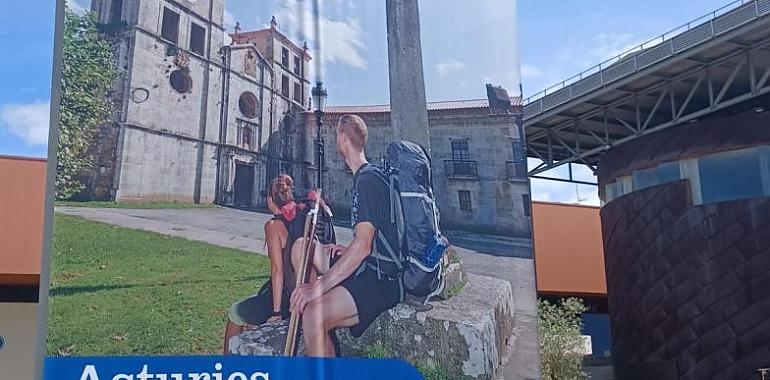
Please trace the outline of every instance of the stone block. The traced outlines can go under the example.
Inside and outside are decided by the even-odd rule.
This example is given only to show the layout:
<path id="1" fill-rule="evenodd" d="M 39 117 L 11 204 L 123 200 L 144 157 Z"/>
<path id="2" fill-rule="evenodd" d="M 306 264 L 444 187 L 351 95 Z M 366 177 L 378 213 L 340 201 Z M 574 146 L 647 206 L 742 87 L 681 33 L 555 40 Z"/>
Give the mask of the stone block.
<path id="1" fill-rule="evenodd" d="M 283 356 L 289 324 L 287 320 L 274 323 L 267 323 L 245 331 L 229 340 L 229 354 L 247 356 Z M 301 356 L 305 354 L 305 345 L 300 333 L 298 336 L 297 354 Z"/>
<path id="2" fill-rule="evenodd" d="M 370 346 L 381 345 L 395 357 L 415 363 L 433 364 L 442 367 L 449 373 L 463 374 L 464 379 L 493 379 L 496 375 L 513 328 L 513 315 L 514 311 L 511 284 L 506 281 L 484 276 L 468 275 L 468 282 L 458 294 L 446 301 L 432 302 L 433 308 L 426 312 L 418 312 L 409 306 L 402 304 L 378 317 L 360 338 L 353 338 L 346 329 L 338 331 L 342 356 L 359 356 L 364 354 Z"/>
<path id="3" fill-rule="evenodd" d="M 466 285 L 454 296 L 447 300 L 431 302 L 432 308 L 426 312 L 419 312 L 409 305 L 401 304 L 379 316 L 360 338 L 354 338 L 347 329 L 341 329 L 336 332 L 339 342 L 340 354 L 344 357 L 363 357 L 373 347 L 382 347 L 389 355 L 418 364 L 426 364 L 440 367 L 449 373 L 459 374 L 468 379 L 495 379 L 513 330 L 514 307 L 511 284 L 507 281 L 484 276 L 468 275 Z M 244 332 L 232 338 L 229 343 L 229 353 L 237 355 L 277 356 L 282 355 L 289 323 L 284 321 L 276 324 L 266 324 Z M 305 355 L 304 345 L 300 339 L 298 354 Z"/>
<path id="4" fill-rule="evenodd" d="M 459 291 L 467 281 L 467 274 L 461 262 L 457 256 L 453 246 L 450 246 L 447 252 L 447 262 L 449 263 L 445 268 L 445 286 L 441 293 L 437 296 L 440 300 L 446 300 Z"/>

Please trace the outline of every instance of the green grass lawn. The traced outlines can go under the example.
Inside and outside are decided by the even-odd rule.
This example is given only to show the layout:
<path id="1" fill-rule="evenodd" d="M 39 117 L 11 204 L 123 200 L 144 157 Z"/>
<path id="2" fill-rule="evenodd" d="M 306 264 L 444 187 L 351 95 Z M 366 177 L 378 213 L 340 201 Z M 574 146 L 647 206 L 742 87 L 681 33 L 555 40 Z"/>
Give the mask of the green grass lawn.
<path id="1" fill-rule="evenodd" d="M 254 293 L 266 280 L 269 273 L 269 264 L 266 257 L 245 252 L 158 234 L 121 228 L 64 215 L 55 215 L 52 267 L 52 280 L 50 289 L 47 350 L 50 355 L 179 354 L 202 354 L 221 353 L 227 310 L 232 302 Z"/>
<path id="2" fill-rule="evenodd" d="M 175 209 L 198 208 L 211 208 L 215 206 L 210 203 L 204 203 L 200 204 L 177 202 L 120 202 L 98 201 L 76 202 L 78 201 L 58 201 L 54 203 L 57 206 L 82 207 L 101 208 L 114 208 L 137 209 Z"/>

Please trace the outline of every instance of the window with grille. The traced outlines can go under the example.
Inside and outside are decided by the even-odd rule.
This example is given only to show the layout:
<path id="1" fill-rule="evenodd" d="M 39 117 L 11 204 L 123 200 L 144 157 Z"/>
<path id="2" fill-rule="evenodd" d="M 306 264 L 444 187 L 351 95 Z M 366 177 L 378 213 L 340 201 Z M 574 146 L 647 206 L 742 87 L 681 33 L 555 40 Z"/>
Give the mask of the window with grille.
<path id="1" fill-rule="evenodd" d="M 180 17 L 179 14 L 167 8 L 164 8 L 162 20 L 161 35 L 162 38 L 174 43 L 174 44 L 178 43 L 178 30 Z"/>
<path id="2" fill-rule="evenodd" d="M 508 164 L 508 170 L 509 178 L 514 179 L 521 179 L 526 178 L 528 172 L 527 165 L 526 151 L 524 145 L 520 141 L 514 140 L 512 144 L 513 161 Z"/>
<path id="3" fill-rule="evenodd" d="M 514 141 L 512 142 L 512 146 L 513 156 L 514 162 L 521 162 L 526 161 L 526 156 L 524 146 L 518 141 Z"/>
<path id="4" fill-rule="evenodd" d="M 454 160 L 469 160 L 470 156 L 468 142 L 467 140 L 460 140 L 451 142 L 452 158 Z"/>
<path id="5" fill-rule="evenodd" d="M 464 211 L 471 211 L 472 207 L 471 192 L 466 190 L 459 190 L 458 192 L 460 209 Z"/>

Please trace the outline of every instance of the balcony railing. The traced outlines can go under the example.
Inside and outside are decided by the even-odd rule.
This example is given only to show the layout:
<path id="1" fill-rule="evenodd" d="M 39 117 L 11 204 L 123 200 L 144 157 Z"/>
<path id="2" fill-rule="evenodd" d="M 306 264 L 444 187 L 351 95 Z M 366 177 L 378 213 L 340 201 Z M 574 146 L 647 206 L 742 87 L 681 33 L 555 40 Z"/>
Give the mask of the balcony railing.
<path id="1" fill-rule="evenodd" d="M 471 179 L 478 178 L 478 170 L 477 161 L 465 160 L 445 160 L 445 167 L 448 178 L 469 178 Z"/>
<path id="2" fill-rule="evenodd" d="M 510 180 L 526 180 L 528 175 L 527 165 L 527 161 L 507 161 L 506 166 L 507 178 Z"/>

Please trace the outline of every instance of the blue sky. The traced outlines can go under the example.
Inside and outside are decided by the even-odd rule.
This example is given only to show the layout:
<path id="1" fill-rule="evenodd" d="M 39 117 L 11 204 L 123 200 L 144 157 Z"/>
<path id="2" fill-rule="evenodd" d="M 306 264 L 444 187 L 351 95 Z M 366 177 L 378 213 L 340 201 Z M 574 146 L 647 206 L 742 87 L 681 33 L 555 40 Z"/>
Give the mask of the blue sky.
<path id="1" fill-rule="evenodd" d="M 422 45 L 427 98 L 433 100 L 472 99 L 485 97 L 484 83 L 489 82 L 503 86 L 516 94 L 519 75 L 515 64 L 521 62 L 521 79 L 526 96 L 567 78 L 624 50 L 727 4 L 728 0 L 663 0 L 631 1 L 596 0 L 518 0 L 518 10 L 513 0 L 420 0 Z M 4 52 L 0 61 L 0 154 L 44 157 L 46 153 L 54 19 L 54 0 L 11 0 L 0 14 L 0 51 Z M 386 27 L 384 1 L 324 0 L 322 7 L 322 60 L 322 75 L 329 94 L 329 104 L 380 104 L 389 102 L 388 88 Z M 230 30 L 238 20 L 245 31 L 267 26 L 271 15 L 276 15 L 281 30 L 296 37 L 306 37 L 314 47 L 309 9 L 304 10 L 296 0 L 227 0 L 225 23 Z M 597 204 L 596 188 L 533 180 L 533 199 Z M 78 8 L 88 8 L 89 0 L 69 0 Z M 587 170 L 576 169 L 580 178 L 593 180 Z M 518 34 L 520 42 L 518 49 L 515 43 Z"/>

